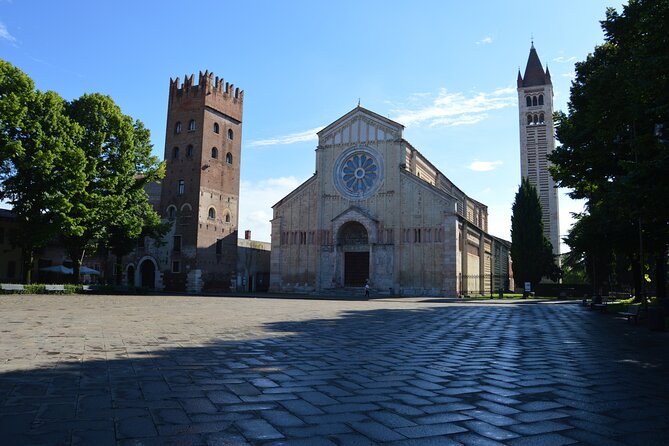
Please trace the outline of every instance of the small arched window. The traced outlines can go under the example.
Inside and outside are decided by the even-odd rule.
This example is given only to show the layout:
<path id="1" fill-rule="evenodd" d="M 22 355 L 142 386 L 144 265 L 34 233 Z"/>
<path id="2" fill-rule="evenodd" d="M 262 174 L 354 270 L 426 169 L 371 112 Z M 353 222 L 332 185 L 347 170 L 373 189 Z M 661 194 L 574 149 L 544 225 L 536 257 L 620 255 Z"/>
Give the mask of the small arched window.
<path id="1" fill-rule="evenodd" d="M 226 213 L 225 217 L 225 221 L 226 223 L 230 223 L 231 218 L 229 213 Z"/>
<path id="2" fill-rule="evenodd" d="M 183 179 L 178 181 L 178 194 L 179 196 L 184 195 L 185 191 L 185 182 Z"/>
<path id="3" fill-rule="evenodd" d="M 220 129 L 219 130 L 219 125 L 218 123 L 214 123 L 213 125 L 213 129 L 214 133 L 218 134 Z"/>
<path id="4" fill-rule="evenodd" d="M 196 125 L 195 120 L 191 119 L 189 122 L 188 129 L 188 131 L 194 131 L 196 129 Z"/>
<path id="5" fill-rule="evenodd" d="M 208 218 L 213 220 L 214 219 L 216 218 L 216 213 L 215 208 L 211 207 L 208 211 Z"/>
<path id="6" fill-rule="evenodd" d="M 526 104 L 528 107 L 532 105 L 532 100 L 530 96 L 527 96 L 526 99 Z"/>
<path id="7" fill-rule="evenodd" d="M 531 125 L 532 123 L 532 116 L 528 114 L 527 117 L 527 125 Z"/>
<path id="8" fill-rule="evenodd" d="M 192 145 L 188 145 L 187 148 L 186 156 L 189 158 L 192 158 L 193 154 L 193 147 Z"/>
<path id="9" fill-rule="evenodd" d="M 175 125 L 175 131 L 174 129 L 175 134 L 180 134 L 181 132 L 181 123 L 179 120 Z"/>
<path id="10" fill-rule="evenodd" d="M 216 159 L 218 158 L 218 149 L 215 147 L 214 146 L 211 150 L 211 158 Z"/>
<path id="11" fill-rule="evenodd" d="M 532 104 L 533 106 L 537 106 L 538 105 L 537 98 L 535 95 L 532 99 Z"/>
<path id="12" fill-rule="evenodd" d="M 544 97 L 543 95 L 539 95 L 538 104 L 540 105 L 544 105 Z"/>
<path id="13" fill-rule="evenodd" d="M 536 114 L 533 116 L 533 120 L 534 124 L 538 124 L 538 116 Z"/>
<path id="14" fill-rule="evenodd" d="M 173 220 L 176 218 L 176 214 L 177 210 L 175 206 L 171 205 L 167 208 L 167 216 L 169 220 Z"/>
<path id="15" fill-rule="evenodd" d="M 228 139 L 231 140 L 233 139 L 234 134 L 232 129 L 228 129 Z"/>
<path id="16" fill-rule="evenodd" d="M 226 155 L 226 163 L 228 164 L 232 164 L 233 162 L 233 158 L 231 153 L 229 151 Z"/>
<path id="17" fill-rule="evenodd" d="M 173 150 L 173 159 L 178 159 L 179 157 L 179 147 L 174 147 Z"/>
<path id="18" fill-rule="evenodd" d="M 544 122 L 544 115 L 542 112 L 539 116 L 539 122 L 540 124 L 544 124 L 545 120 Z"/>

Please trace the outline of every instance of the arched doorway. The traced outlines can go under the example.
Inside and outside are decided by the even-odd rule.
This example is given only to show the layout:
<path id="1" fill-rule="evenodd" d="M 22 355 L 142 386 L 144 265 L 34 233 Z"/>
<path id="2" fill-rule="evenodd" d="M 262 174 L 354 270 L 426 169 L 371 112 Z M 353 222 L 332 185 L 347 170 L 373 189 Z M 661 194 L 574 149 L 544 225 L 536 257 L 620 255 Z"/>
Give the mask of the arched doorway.
<path id="1" fill-rule="evenodd" d="M 130 286 L 135 286 L 135 268 L 132 264 L 127 267 L 126 277 L 127 285 Z"/>
<path id="2" fill-rule="evenodd" d="M 364 286 L 369 277 L 370 265 L 369 243 L 367 230 L 364 225 L 354 220 L 343 225 L 339 232 L 338 242 L 341 247 L 344 258 L 344 286 L 357 287 Z"/>
<path id="3" fill-rule="evenodd" d="M 154 289 L 155 287 L 155 275 L 156 269 L 154 263 L 148 259 L 143 261 L 140 265 L 141 285 L 142 287 Z"/>

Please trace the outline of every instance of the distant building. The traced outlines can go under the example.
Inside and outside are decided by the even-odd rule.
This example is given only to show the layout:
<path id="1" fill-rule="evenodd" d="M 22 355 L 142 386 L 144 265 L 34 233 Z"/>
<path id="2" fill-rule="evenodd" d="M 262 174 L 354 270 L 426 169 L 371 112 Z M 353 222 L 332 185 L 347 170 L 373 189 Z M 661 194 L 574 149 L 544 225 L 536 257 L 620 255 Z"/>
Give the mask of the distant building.
<path id="1" fill-rule="evenodd" d="M 18 223 L 13 212 L 5 209 L 0 209 L 0 282 L 21 282 L 23 274 L 23 258 L 21 249 L 12 245 L 12 236 L 17 227 Z"/>
<path id="2" fill-rule="evenodd" d="M 553 179 L 549 171 L 549 163 L 547 156 L 554 151 L 555 145 L 553 115 L 553 88 L 548 67 L 544 70 L 533 44 L 532 43 L 525 71 L 523 76 L 518 71 L 517 86 L 519 102 L 519 116 L 521 163 L 521 175 L 537 188 L 542 211 L 542 219 L 545 237 L 551 242 L 554 254 L 559 257 L 560 251 L 559 210 L 558 193 Z"/>
<path id="3" fill-rule="evenodd" d="M 316 154 L 316 174 L 273 206 L 270 291 L 324 292 L 350 287 L 363 287 L 367 281 L 377 292 L 407 295 L 428 295 L 489 294 L 509 278 L 494 278 L 495 265 L 508 265 L 508 246 L 488 234 L 488 211 L 485 205 L 471 198 L 458 188 L 403 137 L 404 126 L 359 106 L 319 132 Z M 501 258 L 496 262 L 493 258 L 496 254 Z"/>

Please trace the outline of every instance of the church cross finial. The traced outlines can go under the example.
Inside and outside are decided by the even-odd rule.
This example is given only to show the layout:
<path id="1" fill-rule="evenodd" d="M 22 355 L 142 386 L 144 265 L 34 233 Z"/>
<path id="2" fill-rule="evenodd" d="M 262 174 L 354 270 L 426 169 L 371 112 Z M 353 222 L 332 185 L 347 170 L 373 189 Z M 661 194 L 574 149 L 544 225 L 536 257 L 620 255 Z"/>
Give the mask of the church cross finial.
<path id="1" fill-rule="evenodd" d="M 360 98 L 358 98 L 358 102 L 357 106 L 360 107 Z"/>

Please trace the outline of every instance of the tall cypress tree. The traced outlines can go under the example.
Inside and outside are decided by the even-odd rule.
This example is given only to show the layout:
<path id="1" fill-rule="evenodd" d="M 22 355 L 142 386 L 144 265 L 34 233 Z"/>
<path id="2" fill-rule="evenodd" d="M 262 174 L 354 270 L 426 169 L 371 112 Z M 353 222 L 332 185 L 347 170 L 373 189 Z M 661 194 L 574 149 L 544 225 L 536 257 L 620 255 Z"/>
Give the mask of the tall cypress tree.
<path id="1" fill-rule="evenodd" d="M 552 253 L 552 246 L 543 233 L 542 213 L 539 198 L 536 189 L 527 179 L 523 178 L 512 207 L 511 228 L 511 238 L 512 242 L 511 253 L 514 278 L 515 282 L 522 286 L 525 282 L 530 282 L 533 289 L 543 276 L 555 277 L 557 270 Z"/>

